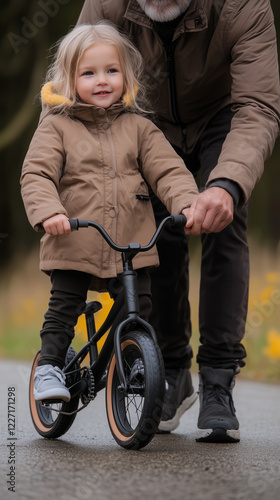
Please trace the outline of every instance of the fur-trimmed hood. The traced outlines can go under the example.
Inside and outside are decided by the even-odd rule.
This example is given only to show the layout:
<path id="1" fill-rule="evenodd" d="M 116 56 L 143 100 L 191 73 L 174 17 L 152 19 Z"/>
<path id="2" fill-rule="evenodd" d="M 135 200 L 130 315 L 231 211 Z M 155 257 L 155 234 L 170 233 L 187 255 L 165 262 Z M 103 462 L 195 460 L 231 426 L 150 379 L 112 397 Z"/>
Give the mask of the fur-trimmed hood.
<path id="1" fill-rule="evenodd" d="M 73 102 L 69 99 L 63 96 L 58 94 L 53 87 L 53 83 L 51 81 L 46 83 L 45 83 L 41 90 L 41 100 L 43 105 L 46 105 L 50 107 L 50 108 L 59 106 L 63 106 L 66 108 L 71 106 Z"/>
<path id="2" fill-rule="evenodd" d="M 56 107 L 61 107 L 65 110 L 77 107 L 83 106 L 94 107 L 98 107 L 91 104 L 87 104 L 81 101 L 77 101 L 74 105 L 72 100 L 58 93 L 55 89 L 53 82 L 49 81 L 44 84 L 41 90 L 41 100 L 43 105 L 46 105 L 50 108 Z M 121 100 L 114 104 L 109 107 L 111 108 L 115 106 L 115 104 L 121 104 L 123 108 L 129 108 L 134 102 L 132 94 L 130 92 L 126 92 L 123 96 Z M 135 96 L 137 95 L 138 91 L 138 87 L 135 83 L 133 91 Z"/>
<path id="3" fill-rule="evenodd" d="M 83 121 L 100 121 L 104 120 L 104 111 L 106 115 L 111 121 L 123 112 L 130 112 L 131 110 L 123 100 L 120 100 L 104 110 L 105 109 L 94 105 L 81 102 L 77 102 L 73 104 L 72 100 L 56 92 L 52 82 L 51 81 L 44 84 L 41 90 L 41 99 L 43 110 L 40 121 L 49 114 L 57 113 L 64 114 L 77 118 Z"/>

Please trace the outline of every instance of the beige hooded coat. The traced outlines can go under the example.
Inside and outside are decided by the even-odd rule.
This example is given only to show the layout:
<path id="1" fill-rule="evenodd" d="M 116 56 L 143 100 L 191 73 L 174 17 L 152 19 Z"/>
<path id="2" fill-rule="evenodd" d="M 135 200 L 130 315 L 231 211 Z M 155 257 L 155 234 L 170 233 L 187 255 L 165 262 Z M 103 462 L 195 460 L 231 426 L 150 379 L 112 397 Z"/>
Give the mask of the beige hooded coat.
<path id="1" fill-rule="evenodd" d="M 43 116 L 35 133 L 24 161 L 21 178 L 22 195 L 26 211 L 31 225 L 37 230 L 42 230 L 42 222 L 56 214 L 64 214 L 68 217 L 94 220 L 102 225 L 115 242 L 123 246 L 135 241 L 143 245 L 147 244 L 155 230 L 155 223 L 146 180 L 171 213 L 178 214 L 186 207 L 190 205 L 197 192 L 197 187 L 192 175 L 170 145 L 160 130 L 148 119 L 125 110 L 122 103 L 117 103 L 107 109 L 86 105 L 81 105 L 66 109 L 63 114 L 48 113 Z M 98 278 L 106 278 L 113 277 L 122 270 L 121 255 L 110 248 L 95 229 L 90 228 L 74 232 L 69 235 L 51 236 L 46 234 L 41 238 L 40 268 L 47 273 L 54 269 L 67 269 L 84 271 Z M 154 247 L 151 251 L 138 255 L 134 260 L 134 268 L 154 266 L 158 264 L 157 251 Z M 53 92 L 46 100 L 45 104 L 56 104 Z"/>

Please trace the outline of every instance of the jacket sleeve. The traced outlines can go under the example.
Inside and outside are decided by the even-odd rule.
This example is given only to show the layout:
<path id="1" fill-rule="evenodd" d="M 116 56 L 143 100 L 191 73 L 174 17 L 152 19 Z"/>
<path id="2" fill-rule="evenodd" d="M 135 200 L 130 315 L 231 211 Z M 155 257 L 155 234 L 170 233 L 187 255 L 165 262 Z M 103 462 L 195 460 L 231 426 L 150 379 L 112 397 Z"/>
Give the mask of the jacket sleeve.
<path id="1" fill-rule="evenodd" d="M 36 231 L 42 230 L 42 222 L 51 217 L 57 214 L 63 214 L 67 216 L 67 213 L 60 201 L 58 190 L 59 190 L 59 182 L 62 174 L 65 161 L 63 146 L 63 139 L 62 135 L 53 122 L 51 115 L 42 120 L 34 134 L 24 161 L 20 180 L 21 186 L 21 192 L 26 212 L 30 223 Z"/>
<path id="2" fill-rule="evenodd" d="M 179 214 L 185 208 L 191 205 L 194 198 L 198 193 L 197 186 L 193 176 L 180 157 L 174 150 L 161 131 L 149 120 L 144 120 L 147 122 L 143 131 L 141 131 L 139 140 L 140 146 L 139 156 L 140 160 L 140 165 L 143 175 L 150 185 L 153 191 L 167 208 L 170 213 Z"/>
<path id="3" fill-rule="evenodd" d="M 258 0 L 257 14 L 255 0 L 232 0 L 230 15 L 225 25 L 224 33 L 228 55 L 231 61 L 232 89 L 232 108 L 234 112 L 230 131 L 224 143 L 218 163 L 208 179 L 208 183 L 219 178 L 228 178 L 237 183 L 243 191 L 243 203 L 248 200 L 255 185 L 262 175 L 265 161 L 270 155 L 279 132 L 279 117 L 280 111 L 278 63 L 275 28 L 272 10 L 268 0 Z M 256 14 L 252 16 L 252 9 Z"/>

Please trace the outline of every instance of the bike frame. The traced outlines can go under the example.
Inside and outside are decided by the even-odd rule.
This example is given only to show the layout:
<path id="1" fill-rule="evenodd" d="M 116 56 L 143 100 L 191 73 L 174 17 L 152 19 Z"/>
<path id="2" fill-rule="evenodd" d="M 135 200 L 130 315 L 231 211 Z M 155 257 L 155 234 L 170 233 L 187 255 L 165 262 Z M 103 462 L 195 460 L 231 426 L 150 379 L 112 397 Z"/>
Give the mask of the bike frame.
<path id="1" fill-rule="evenodd" d="M 106 380 L 103 377 L 112 353 L 115 352 L 117 369 L 121 386 L 125 390 L 127 390 L 127 386 L 122 359 L 121 350 L 121 337 L 130 325 L 134 328 L 146 331 L 156 342 L 156 336 L 154 330 L 151 325 L 139 317 L 139 311 L 137 277 L 137 272 L 133 270 L 132 260 L 138 253 L 147 251 L 155 245 L 165 225 L 169 223 L 185 225 L 186 221 L 185 215 L 170 215 L 161 222 L 156 232 L 148 245 L 143 247 L 137 243 L 132 243 L 126 247 L 122 247 L 115 244 L 103 228 L 95 222 L 76 219 L 69 219 L 72 230 L 90 226 L 98 230 L 110 246 L 115 250 L 122 253 L 123 271 L 119 276 L 123 286 L 116 298 L 110 310 L 108 315 L 100 328 L 96 331 L 94 315 L 102 307 L 100 303 L 96 301 L 88 303 L 84 312 L 86 319 L 88 341 L 68 364 L 64 369 L 65 374 L 69 373 L 77 361 L 82 362 L 88 353 L 90 360 L 90 365 L 95 381 L 95 390 L 97 392 L 104 388 Z M 72 397 L 82 393 L 86 387 L 86 379 L 81 379 L 69 389 Z M 97 343 L 101 338 L 110 328 L 108 335 L 100 352 L 97 351 Z M 119 320 L 125 316 L 125 320 Z"/>

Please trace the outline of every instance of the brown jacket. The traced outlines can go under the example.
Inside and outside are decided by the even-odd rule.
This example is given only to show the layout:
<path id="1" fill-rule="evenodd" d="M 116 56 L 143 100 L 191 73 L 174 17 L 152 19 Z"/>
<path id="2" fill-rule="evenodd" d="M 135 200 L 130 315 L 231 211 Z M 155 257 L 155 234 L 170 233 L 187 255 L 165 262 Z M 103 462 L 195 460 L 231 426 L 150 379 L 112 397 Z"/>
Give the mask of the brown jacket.
<path id="1" fill-rule="evenodd" d="M 173 38 L 173 44 L 168 55 L 165 50 L 162 42 L 151 21 L 142 10 L 136 0 L 85 0 L 78 23 L 95 23 L 104 18 L 109 19 L 129 35 L 144 57 L 146 69 L 151 83 L 151 102 L 155 103 L 158 120 L 157 124 L 172 144 L 188 151 L 192 150 L 208 121 L 222 108 L 231 103 L 235 114 L 232 123 L 231 130 L 226 139 L 217 165 L 210 175 L 208 182 L 220 178 L 228 178 L 238 183 L 243 192 L 244 202 L 248 200 L 255 185 L 263 172 L 264 160 L 270 155 L 279 130 L 279 115 L 280 111 L 278 65 L 275 30 L 272 11 L 269 0 L 193 0 L 185 15 L 178 25 Z"/>
<path id="2" fill-rule="evenodd" d="M 23 165 L 21 180 L 23 201 L 31 225 L 38 230 L 42 229 L 41 223 L 55 214 L 64 214 L 68 217 L 94 220 L 102 225 L 115 242 L 121 245 L 137 242 L 143 245 L 148 243 L 155 230 L 155 221 L 145 178 L 171 213 L 178 214 L 184 208 L 190 205 L 197 192 L 197 187 L 192 175 L 186 168 L 182 160 L 174 151 L 160 130 L 150 120 L 124 110 L 122 103 L 117 103 L 106 110 L 88 105 L 76 106 L 73 111 L 62 114 L 46 113 L 41 120 L 32 140 Z M 56 236 L 44 235 L 41 241 L 40 268 L 44 271 L 49 272 L 54 269 L 68 269 L 84 271 L 100 278 L 113 277 L 122 270 L 120 254 L 113 251 L 104 241 L 97 231 L 90 228 L 66 235 Z M 158 265 L 157 252 L 155 248 L 150 251 L 137 256 L 134 261 L 136 268 Z"/>

